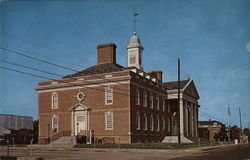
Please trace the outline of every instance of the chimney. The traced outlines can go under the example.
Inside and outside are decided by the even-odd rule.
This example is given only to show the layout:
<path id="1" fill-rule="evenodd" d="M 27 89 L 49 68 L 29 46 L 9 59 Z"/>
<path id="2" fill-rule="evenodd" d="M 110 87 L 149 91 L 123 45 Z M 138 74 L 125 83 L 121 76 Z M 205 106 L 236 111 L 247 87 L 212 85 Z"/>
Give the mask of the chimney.
<path id="1" fill-rule="evenodd" d="M 112 63 L 116 64 L 116 45 L 113 43 L 105 43 L 107 44 L 102 44 L 97 46 L 97 47 L 98 52 L 97 50 L 98 57 L 98 64 L 107 63 Z"/>
<path id="2" fill-rule="evenodd" d="M 157 79 L 161 82 L 162 82 L 162 76 L 163 72 L 159 70 L 155 71 L 153 71 L 149 72 L 149 74 Z"/>

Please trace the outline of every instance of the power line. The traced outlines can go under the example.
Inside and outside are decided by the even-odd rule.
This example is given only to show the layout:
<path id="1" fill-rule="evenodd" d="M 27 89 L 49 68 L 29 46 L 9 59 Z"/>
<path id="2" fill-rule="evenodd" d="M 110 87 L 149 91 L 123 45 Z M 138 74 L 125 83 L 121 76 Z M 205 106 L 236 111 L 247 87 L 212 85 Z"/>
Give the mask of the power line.
<path id="1" fill-rule="evenodd" d="M 9 64 L 20 67 L 32 70 L 37 71 L 39 72 L 48 74 L 52 75 L 61 76 L 59 77 L 64 76 L 56 73 L 54 73 L 47 71 L 42 70 L 27 66 L 15 63 L 4 60 L 1 60 L 1 62 L 8 64 Z"/>
<path id="2" fill-rule="evenodd" d="M 11 71 L 27 75 L 39 78 L 42 78 L 48 80 L 52 80 L 60 82 L 69 83 L 69 84 L 72 83 L 70 84 L 75 85 L 74 83 L 63 80 L 59 80 L 53 79 L 43 76 L 42 76 L 35 74 L 31 73 L 18 70 L 9 68 L 2 66 L 0 66 L 0 68 Z M 86 88 L 91 89 L 99 91 L 103 91 L 102 92 L 104 91 L 101 89 L 93 88 L 85 86 L 82 87 Z M 129 94 L 125 94 L 112 91 L 112 93 L 113 93 L 125 96 L 129 96 Z"/>
<path id="3" fill-rule="evenodd" d="M 21 56 L 31 59 L 42 62 L 48 64 L 56 66 L 64 69 L 76 72 L 77 72 L 79 71 L 66 67 L 65 67 L 61 65 L 60 65 L 50 62 L 36 58 L 22 53 L 17 51 L 12 50 L 5 48 L 1 47 L 2 50 L 5 50 L 15 54 Z"/>
<path id="4" fill-rule="evenodd" d="M 20 52 L 11 50 L 7 48 L 1 47 L 1 49 L 6 50 L 13 53 L 18 54 L 16 55 L 27 57 L 27 58 L 42 62 L 48 64 L 52 65 L 65 69 L 70 70 L 75 72 L 79 72 L 79 71 L 66 67 L 65 67 L 61 65 L 50 62 L 36 58 L 25 54 Z M 97 76 L 92 75 L 88 75 L 86 76 L 91 76 L 96 78 L 100 78 L 104 80 L 105 80 L 107 79 Z M 117 82 L 115 82 L 119 84 L 124 85 L 124 84 Z M 82 74 L 85 75 L 87 74 Z M 124 90 L 127 91 L 129 90 Z"/>

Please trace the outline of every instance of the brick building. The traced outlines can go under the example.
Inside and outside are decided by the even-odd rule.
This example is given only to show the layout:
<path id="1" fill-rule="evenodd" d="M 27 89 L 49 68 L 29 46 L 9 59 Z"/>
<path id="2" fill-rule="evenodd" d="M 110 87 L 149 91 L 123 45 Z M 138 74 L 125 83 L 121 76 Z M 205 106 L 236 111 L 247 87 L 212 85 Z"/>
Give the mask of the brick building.
<path id="1" fill-rule="evenodd" d="M 224 124 L 220 122 L 214 120 L 211 120 L 207 121 L 199 121 L 198 123 L 199 137 L 200 137 L 204 140 L 213 141 L 215 140 L 214 136 L 219 133 L 221 129 Z"/>
<path id="2" fill-rule="evenodd" d="M 39 143 L 46 143 L 48 139 L 56 139 L 65 136 L 84 136 L 91 132 L 98 142 L 142 143 L 153 142 L 161 142 L 167 136 L 171 136 L 176 135 L 176 122 L 175 118 L 176 106 L 177 101 L 175 97 L 176 89 L 172 87 L 175 82 L 162 82 L 163 73 L 160 71 L 144 72 L 142 65 L 142 55 L 143 47 L 138 36 L 134 33 L 131 37 L 127 46 L 128 54 L 128 66 L 124 67 L 116 63 L 116 45 L 112 43 L 103 44 L 97 46 L 97 65 L 88 68 L 74 74 L 65 76 L 61 79 L 50 81 L 40 82 L 36 89 L 38 93 L 39 115 Z M 181 108 L 185 108 L 188 104 L 192 106 L 192 111 L 188 112 L 191 118 L 181 118 L 181 126 L 182 136 L 186 136 L 189 132 L 189 137 L 193 137 L 197 136 L 198 102 L 199 97 L 193 81 L 184 81 L 181 96 L 189 101 L 183 101 Z M 181 117 L 183 117 L 186 110 L 181 109 Z M 191 130 L 185 129 L 193 126 Z M 188 119 L 188 123 L 183 121 Z"/>

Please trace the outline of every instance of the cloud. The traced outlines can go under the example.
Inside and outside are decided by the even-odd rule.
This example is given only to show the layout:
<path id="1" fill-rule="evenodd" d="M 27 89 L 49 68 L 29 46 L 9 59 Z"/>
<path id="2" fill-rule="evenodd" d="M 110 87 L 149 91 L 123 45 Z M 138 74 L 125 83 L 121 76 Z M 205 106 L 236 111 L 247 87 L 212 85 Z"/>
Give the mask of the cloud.
<path id="1" fill-rule="evenodd" d="M 248 52 L 250 52 L 250 42 L 248 42 L 246 47 Z"/>

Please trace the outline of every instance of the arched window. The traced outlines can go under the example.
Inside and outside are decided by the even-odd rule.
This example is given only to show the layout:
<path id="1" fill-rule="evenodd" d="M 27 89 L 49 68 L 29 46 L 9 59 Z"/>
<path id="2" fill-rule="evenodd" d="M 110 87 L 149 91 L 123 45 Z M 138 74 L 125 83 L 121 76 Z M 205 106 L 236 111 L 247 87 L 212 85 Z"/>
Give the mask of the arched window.
<path id="1" fill-rule="evenodd" d="M 140 115 L 138 111 L 136 114 L 136 130 L 140 130 Z"/>
<path id="2" fill-rule="evenodd" d="M 105 130 L 113 130 L 113 112 L 107 111 L 109 112 L 105 112 Z"/>

